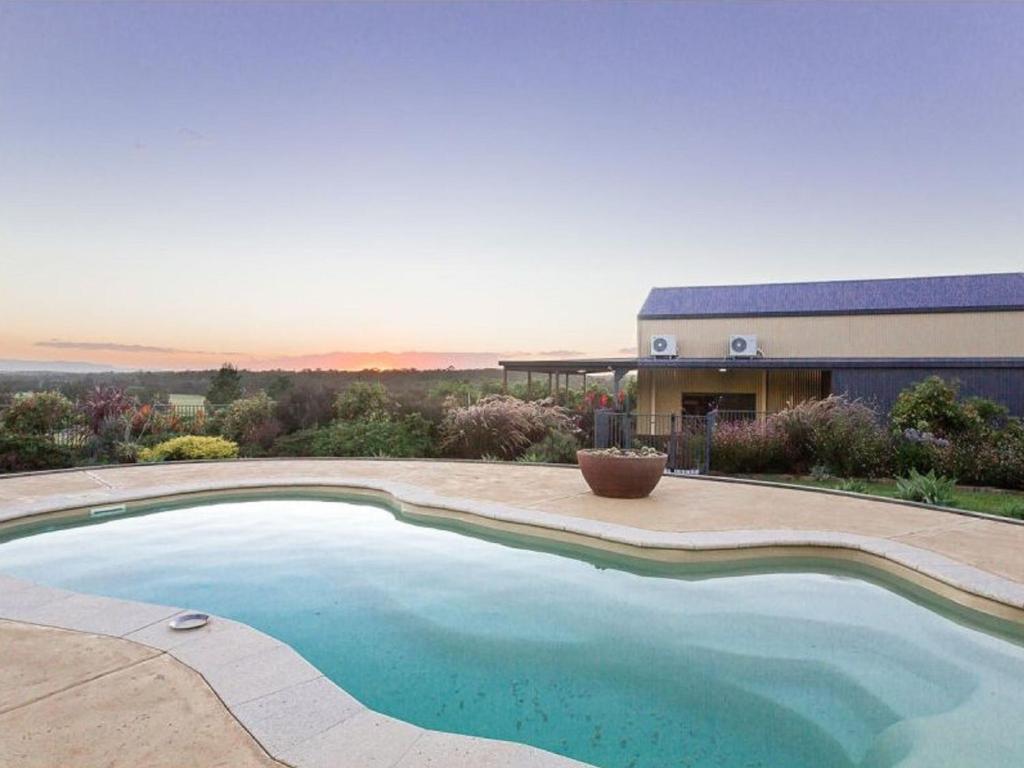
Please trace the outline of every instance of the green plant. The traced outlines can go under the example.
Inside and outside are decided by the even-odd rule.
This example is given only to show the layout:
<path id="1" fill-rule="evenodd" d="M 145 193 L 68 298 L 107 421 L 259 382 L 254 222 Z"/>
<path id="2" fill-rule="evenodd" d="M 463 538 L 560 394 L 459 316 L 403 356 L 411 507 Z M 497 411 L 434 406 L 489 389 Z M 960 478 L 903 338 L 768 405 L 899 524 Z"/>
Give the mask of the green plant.
<path id="1" fill-rule="evenodd" d="M 334 418 L 333 406 L 337 391 L 329 387 L 315 383 L 300 381 L 281 394 L 276 400 L 275 415 L 285 433 L 289 433 L 329 424 Z"/>
<path id="2" fill-rule="evenodd" d="M 571 464 L 576 462 L 576 452 L 579 446 L 575 437 L 564 432 L 551 432 L 541 440 L 531 445 L 524 454 L 516 460 L 538 463 L 554 463 Z"/>
<path id="3" fill-rule="evenodd" d="M 933 469 L 926 474 L 922 474 L 912 468 L 906 478 L 896 478 L 896 497 L 905 500 L 920 502 L 938 506 L 948 506 L 953 503 L 956 480 L 936 475 Z"/>
<path id="4" fill-rule="evenodd" d="M 8 432 L 24 435 L 48 435 L 62 428 L 69 426 L 75 409 L 71 400 L 56 390 L 42 392 L 20 393 L 15 395 L 11 404 L 3 413 L 3 425 Z"/>
<path id="5" fill-rule="evenodd" d="M 273 450 L 274 455 L 297 456 L 423 457 L 431 454 L 431 425 L 418 414 L 409 414 L 401 418 L 373 420 L 339 421 L 327 427 L 304 430 L 280 438 L 274 443 Z"/>
<path id="6" fill-rule="evenodd" d="M 242 397 L 241 373 L 231 363 L 224 363 L 214 377 L 206 396 L 207 403 L 217 405 L 228 404 Z"/>
<path id="7" fill-rule="evenodd" d="M 355 382 L 343 392 L 337 396 L 334 406 L 335 415 L 339 420 L 352 421 L 363 419 L 376 420 L 388 419 L 398 411 L 399 405 L 382 384 L 368 384 L 364 382 Z"/>
<path id="8" fill-rule="evenodd" d="M 33 471 L 66 468 L 73 465 L 72 452 L 66 447 L 57 445 L 45 437 L 34 435 L 0 433 L 0 473 Z"/>
<path id="9" fill-rule="evenodd" d="M 855 478 L 842 478 L 835 483 L 834 488 L 841 491 L 861 494 L 868 493 L 869 487 L 865 481 Z"/>
<path id="10" fill-rule="evenodd" d="M 256 395 L 236 400 L 230 404 L 222 416 L 221 423 L 221 434 L 244 447 L 248 453 L 258 449 L 267 450 L 282 431 L 275 415 L 275 404 L 266 393 L 261 392 Z"/>
<path id="11" fill-rule="evenodd" d="M 829 467 L 823 464 L 816 464 L 810 468 L 810 475 L 812 479 L 818 482 L 826 482 L 832 479 L 833 475 Z"/>
<path id="12" fill-rule="evenodd" d="M 959 386 L 956 382 L 950 383 L 937 376 L 932 376 L 903 390 L 899 395 L 891 410 L 890 419 L 893 429 L 900 432 L 908 429 L 914 429 L 944 437 L 958 434 L 967 429 L 971 422 L 971 416 L 958 399 Z"/>
<path id="13" fill-rule="evenodd" d="M 1020 520 L 1024 520 L 1024 502 L 1018 502 L 1012 504 L 1005 508 L 1004 514 L 1009 517 Z"/>
<path id="14" fill-rule="evenodd" d="M 191 460 L 236 458 L 238 454 L 238 445 L 231 441 L 218 437 L 188 435 L 178 437 L 159 443 L 153 447 L 140 449 L 138 453 L 138 460 L 144 462 L 153 462 L 169 460 Z"/>

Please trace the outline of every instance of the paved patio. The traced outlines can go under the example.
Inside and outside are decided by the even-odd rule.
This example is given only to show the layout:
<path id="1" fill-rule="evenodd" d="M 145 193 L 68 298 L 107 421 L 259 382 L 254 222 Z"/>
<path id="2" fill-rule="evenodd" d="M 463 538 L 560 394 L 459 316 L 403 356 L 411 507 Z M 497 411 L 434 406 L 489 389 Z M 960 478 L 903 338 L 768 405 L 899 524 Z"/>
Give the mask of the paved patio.
<path id="1" fill-rule="evenodd" d="M 595 498 L 574 469 L 509 464 L 344 460 L 263 461 L 112 467 L 0 479 L 0 522 L 44 512 L 166 495 L 250 486 L 329 485 L 372 487 L 420 508 L 483 516 L 485 521 L 545 527 L 550 532 L 590 536 L 619 545 L 688 549 L 800 545 L 848 548 L 889 559 L 1009 606 L 1024 606 L 1024 526 L 890 503 L 786 489 L 686 478 L 666 478 L 649 500 L 625 501 Z M 33 586 L 12 591 L 0 577 L 0 765 L 117 765 L 280 766 L 263 749 L 308 717 L 295 702 L 284 701 L 285 712 L 261 711 L 258 718 L 232 703 L 230 680 L 219 680 L 185 653 L 129 642 L 154 642 L 144 631 L 126 624 L 115 632 L 72 632 L 46 627 L 47 623 L 86 630 L 78 619 L 67 619 L 65 607 L 100 598 L 71 597 L 66 604 L 52 598 L 27 612 L 18 597 L 32 594 Z M 401 727 L 365 709 L 288 751 L 269 750 L 284 763 L 306 766 L 343 764 L 327 758 L 345 753 L 361 717 L 388 725 L 374 736 L 362 726 L 360 745 L 390 743 L 391 753 L 378 755 L 380 765 L 476 765 L 486 755 L 501 755 L 501 765 L 570 765 L 570 761 L 470 739 Z M 137 613 L 132 614 L 139 627 L 164 623 Z M 408 743 L 395 750 L 395 727 Z M 261 653 L 288 651 L 267 646 Z"/>

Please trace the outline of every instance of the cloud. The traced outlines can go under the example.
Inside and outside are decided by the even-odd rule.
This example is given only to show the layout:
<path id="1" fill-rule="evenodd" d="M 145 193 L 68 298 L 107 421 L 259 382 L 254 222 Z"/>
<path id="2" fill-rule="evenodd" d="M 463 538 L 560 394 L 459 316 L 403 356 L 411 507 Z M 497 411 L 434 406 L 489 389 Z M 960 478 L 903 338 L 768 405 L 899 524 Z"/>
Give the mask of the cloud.
<path id="1" fill-rule="evenodd" d="M 57 339 L 35 342 L 35 346 L 51 348 L 137 353 L 178 354 L 211 355 L 220 356 L 238 356 L 243 354 L 236 352 L 189 350 L 169 347 L 109 342 L 97 342 L 69 341 Z"/>

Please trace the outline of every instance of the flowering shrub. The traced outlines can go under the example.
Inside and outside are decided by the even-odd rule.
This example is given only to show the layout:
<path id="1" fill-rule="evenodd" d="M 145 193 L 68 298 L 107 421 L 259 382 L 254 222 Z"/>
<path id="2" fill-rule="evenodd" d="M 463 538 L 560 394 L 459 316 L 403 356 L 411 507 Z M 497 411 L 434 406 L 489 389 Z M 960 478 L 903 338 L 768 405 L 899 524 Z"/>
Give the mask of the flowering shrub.
<path id="1" fill-rule="evenodd" d="M 716 425 L 712 441 L 712 461 L 714 470 L 727 473 L 752 473 L 788 471 L 789 461 L 786 448 L 785 433 L 775 421 L 770 418 L 764 421 L 748 420 L 723 422 Z"/>
<path id="2" fill-rule="evenodd" d="M 552 431 L 574 436 L 576 429 L 572 420 L 563 408 L 554 405 L 549 401 L 525 402 L 509 396 L 489 395 L 470 406 L 450 408 L 441 425 L 441 448 L 451 455 L 464 458 L 480 458 L 487 455 L 507 460 L 516 459 L 532 445 L 542 440 Z"/>
<path id="3" fill-rule="evenodd" d="M 15 395 L 12 403 L 3 413 L 3 425 L 8 432 L 24 435 L 48 435 L 69 425 L 74 413 L 74 405 L 72 401 L 57 391 L 25 393 Z"/>
<path id="4" fill-rule="evenodd" d="M 792 406 L 768 418 L 784 433 L 785 449 L 792 469 L 802 472 L 815 465 L 822 465 L 834 474 L 841 476 L 878 476 L 889 473 L 891 443 L 874 410 L 862 402 L 842 396 L 830 396 L 820 400 L 808 400 Z"/>
<path id="5" fill-rule="evenodd" d="M 724 422 L 716 425 L 712 445 L 712 462 L 714 470 L 731 473 L 784 472 L 806 472 L 815 467 L 837 476 L 876 476 L 888 473 L 891 454 L 889 437 L 880 424 L 876 413 L 863 403 L 840 396 L 831 396 L 821 400 L 809 400 L 792 406 L 763 420 Z"/>
<path id="6" fill-rule="evenodd" d="M 990 400 L 976 397 L 959 400 L 957 383 L 948 383 L 937 377 L 931 377 L 903 391 L 894 406 L 892 416 L 897 474 L 906 474 L 912 469 L 922 472 L 934 472 L 955 478 L 964 483 L 1012 488 L 1024 488 L 1024 428 L 1019 419 L 1008 418 L 1006 408 Z"/>
<path id="7" fill-rule="evenodd" d="M 238 454 L 238 445 L 231 441 L 218 437 L 188 435 L 174 438 L 158 444 L 150 448 L 144 448 L 138 451 L 138 460 L 145 462 L 153 462 L 169 460 L 191 460 L 236 458 Z"/>

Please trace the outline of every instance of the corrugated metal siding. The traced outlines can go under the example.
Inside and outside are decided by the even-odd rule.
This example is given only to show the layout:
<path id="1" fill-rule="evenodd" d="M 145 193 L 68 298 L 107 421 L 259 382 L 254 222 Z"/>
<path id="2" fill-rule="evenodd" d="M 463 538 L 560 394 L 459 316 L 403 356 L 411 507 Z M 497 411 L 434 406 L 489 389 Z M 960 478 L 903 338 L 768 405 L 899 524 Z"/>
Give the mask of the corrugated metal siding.
<path id="1" fill-rule="evenodd" d="M 810 399 L 817 399 L 828 393 L 823 390 L 823 372 L 816 370 L 773 370 L 767 372 L 767 411 L 774 412 L 784 409 L 790 404 L 795 404 Z"/>
<path id="2" fill-rule="evenodd" d="M 992 399 L 1007 406 L 1012 415 L 1024 416 L 1024 369 L 951 369 L 929 368 L 925 369 L 848 369 L 832 371 L 831 391 L 837 394 L 844 393 L 872 403 L 885 415 L 889 412 L 898 395 L 903 389 L 932 375 L 936 375 L 949 381 L 956 380 L 961 383 L 961 395 L 966 396 L 979 396 Z"/>
<path id="3" fill-rule="evenodd" d="M 640 355 L 649 355 L 652 334 L 674 334 L 678 339 L 680 356 L 691 358 L 725 358 L 729 337 L 734 334 L 756 334 L 764 356 L 774 358 L 810 357 L 884 357 L 889 358 L 942 357 L 1024 357 L 1024 312 L 975 312 L 969 313 L 860 315 L 649 320 L 638 321 Z"/>

